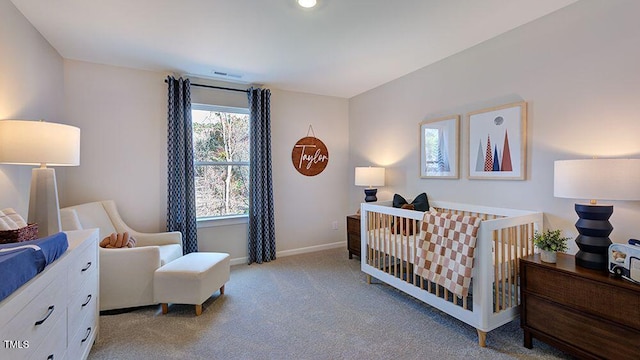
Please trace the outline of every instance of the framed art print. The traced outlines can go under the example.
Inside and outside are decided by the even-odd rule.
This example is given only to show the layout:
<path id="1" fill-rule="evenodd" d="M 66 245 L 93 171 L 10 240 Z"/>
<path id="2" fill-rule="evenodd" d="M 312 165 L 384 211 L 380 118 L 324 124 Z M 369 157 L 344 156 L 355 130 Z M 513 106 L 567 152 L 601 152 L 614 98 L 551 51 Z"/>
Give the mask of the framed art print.
<path id="1" fill-rule="evenodd" d="M 459 160 L 458 149 L 459 129 L 460 115 L 456 115 L 430 120 L 424 121 L 420 123 L 420 178 L 428 178 L 457 179 L 459 176 Z"/>
<path id="2" fill-rule="evenodd" d="M 526 121 L 527 109 L 526 102 L 519 102 L 476 111 L 468 114 L 469 132 L 469 179 L 525 180 L 526 164 Z"/>

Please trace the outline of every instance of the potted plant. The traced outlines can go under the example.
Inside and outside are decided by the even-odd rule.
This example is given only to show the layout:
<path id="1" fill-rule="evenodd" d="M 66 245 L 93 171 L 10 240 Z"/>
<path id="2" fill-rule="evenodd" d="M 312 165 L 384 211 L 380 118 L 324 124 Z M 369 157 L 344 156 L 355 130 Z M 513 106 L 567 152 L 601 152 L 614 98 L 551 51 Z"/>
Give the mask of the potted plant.
<path id="1" fill-rule="evenodd" d="M 569 238 L 561 236 L 561 230 L 547 230 L 542 233 L 536 231 L 533 238 L 534 245 L 541 250 L 541 261 L 549 263 L 556 263 L 556 254 L 558 251 L 563 252 L 567 250 L 567 241 Z"/>

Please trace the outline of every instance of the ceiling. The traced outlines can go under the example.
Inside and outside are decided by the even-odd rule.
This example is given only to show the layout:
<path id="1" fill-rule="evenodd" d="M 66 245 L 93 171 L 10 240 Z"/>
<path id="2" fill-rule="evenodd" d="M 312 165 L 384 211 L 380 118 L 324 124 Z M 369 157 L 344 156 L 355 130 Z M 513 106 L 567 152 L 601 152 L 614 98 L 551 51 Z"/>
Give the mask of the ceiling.
<path id="1" fill-rule="evenodd" d="M 158 71 L 166 71 L 234 82 L 260 84 L 286 90 L 349 98 L 459 52 L 568 5 L 577 0 L 318 0 L 318 5 L 310 10 L 299 7 L 294 0 L 123 0 L 96 1 L 78 0 L 10 0 L 64 58 L 118 66 Z M 218 77 L 215 72 L 230 74 Z"/>

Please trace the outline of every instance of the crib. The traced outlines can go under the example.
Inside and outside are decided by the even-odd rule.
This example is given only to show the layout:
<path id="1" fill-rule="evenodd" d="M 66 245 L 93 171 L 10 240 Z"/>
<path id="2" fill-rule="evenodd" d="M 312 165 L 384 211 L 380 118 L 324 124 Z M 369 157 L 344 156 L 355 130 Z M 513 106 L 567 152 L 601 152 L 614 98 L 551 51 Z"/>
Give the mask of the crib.
<path id="1" fill-rule="evenodd" d="M 369 284 L 372 277 L 422 301 L 476 328 L 480 347 L 486 347 L 486 333 L 511 321 L 519 315 L 519 259 L 534 253 L 532 238 L 535 230 L 543 230 L 543 212 L 537 212 L 487 207 L 446 202 L 430 202 L 432 211 L 472 216 L 482 219 L 478 231 L 472 273 L 471 287 L 467 296 L 460 297 L 440 286 L 414 274 L 415 251 L 420 237 L 420 224 L 424 214 L 418 211 L 394 208 L 391 202 L 361 203 L 361 269 L 366 275 Z"/>

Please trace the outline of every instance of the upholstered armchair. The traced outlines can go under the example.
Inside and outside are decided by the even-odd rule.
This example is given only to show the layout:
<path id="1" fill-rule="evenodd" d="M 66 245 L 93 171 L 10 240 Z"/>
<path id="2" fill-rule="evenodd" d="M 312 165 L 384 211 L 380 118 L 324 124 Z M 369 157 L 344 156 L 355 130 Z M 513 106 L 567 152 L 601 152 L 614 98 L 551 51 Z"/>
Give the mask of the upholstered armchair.
<path id="1" fill-rule="evenodd" d="M 118 213 L 115 203 L 109 200 L 89 203 L 64 208 L 60 210 L 63 231 L 94 228 L 99 228 L 99 241 L 113 233 L 120 233 L 127 232 L 137 241 L 134 248 L 99 248 L 100 286 L 100 310 L 108 310 L 150 305 L 154 304 L 153 279 L 155 270 L 161 266 L 183 255 L 181 232 L 147 233 L 137 232 L 126 225 Z"/>

